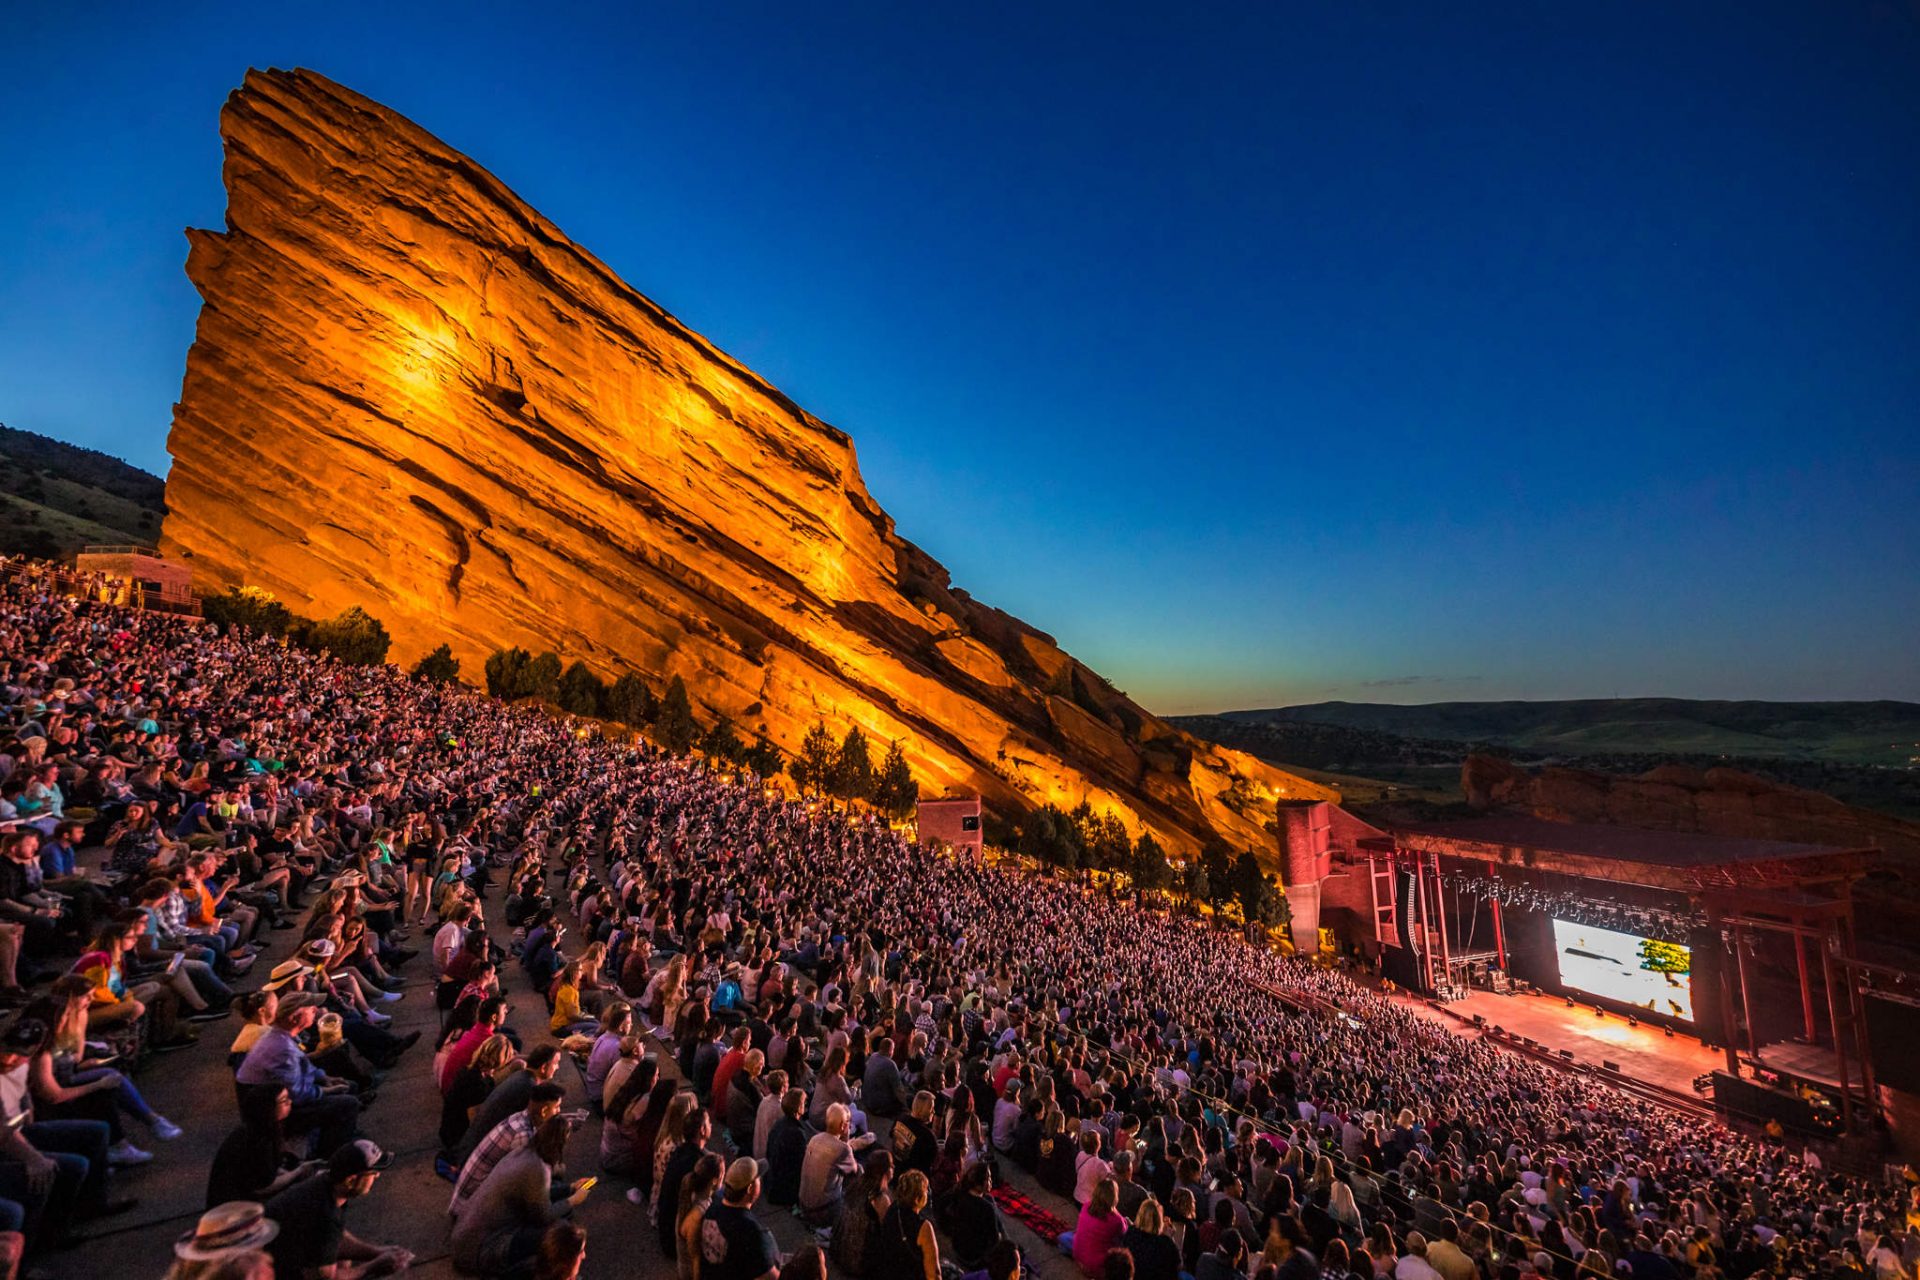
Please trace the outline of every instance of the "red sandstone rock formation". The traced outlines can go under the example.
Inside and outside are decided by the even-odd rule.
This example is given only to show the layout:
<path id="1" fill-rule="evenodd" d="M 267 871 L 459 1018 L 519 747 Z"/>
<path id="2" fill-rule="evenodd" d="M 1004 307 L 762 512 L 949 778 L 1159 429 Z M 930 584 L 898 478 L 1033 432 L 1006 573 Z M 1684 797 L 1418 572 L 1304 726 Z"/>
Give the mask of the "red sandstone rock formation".
<path id="1" fill-rule="evenodd" d="M 1495 756 L 1473 755 L 1463 764 L 1462 785 L 1470 805 L 1478 809 L 1516 809 L 1547 820 L 1607 824 L 1856 848 L 1875 847 L 1906 858 L 1920 857 L 1920 824 L 1849 806 L 1829 796 L 1730 769 L 1664 765 L 1633 778 L 1565 767 L 1545 767 L 1531 773 Z"/>
<path id="2" fill-rule="evenodd" d="M 491 649 L 514 645 L 581 658 L 605 677 L 631 669 L 660 684 L 679 672 L 705 710 L 766 731 L 790 752 L 816 718 L 902 742 L 925 790 L 976 789 L 1001 810 L 1050 801 L 1111 807 L 1181 850 L 1216 835 L 1236 847 L 1270 848 L 1274 801 L 1336 794 L 1237 752 L 1201 742 L 1154 718 L 1031 627 L 952 588 L 944 568 L 902 538 L 862 485 L 849 436 L 818 420 L 629 286 L 473 161 L 392 112 L 309 71 L 252 73 L 223 110 L 227 230 L 190 232 L 189 275 L 205 300 L 172 429 L 164 549 L 191 562 L 199 586 L 259 585 L 309 616 L 360 604 L 388 625 L 400 661 L 447 641 L 473 674 Z"/>

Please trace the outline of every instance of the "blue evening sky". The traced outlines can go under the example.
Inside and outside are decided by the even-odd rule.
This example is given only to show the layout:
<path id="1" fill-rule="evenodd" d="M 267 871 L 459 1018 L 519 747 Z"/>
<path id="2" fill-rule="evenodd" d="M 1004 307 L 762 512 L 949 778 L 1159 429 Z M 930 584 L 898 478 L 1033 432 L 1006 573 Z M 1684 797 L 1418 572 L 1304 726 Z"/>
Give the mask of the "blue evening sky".
<path id="1" fill-rule="evenodd" d="M 8 4 L 0 12 L 0 419 L 165 470 L 165 431 L 199 304 L 183 273 L 183 226 L 221 224 L 217 109 L 248 66 L 310 66 L 395 108 L 479 160 L 632 282 L 855 439 L 873 493 L 975 595 L 1036 623 L 1155 710 L 1174 712 L 1307 701 L 1639 695 L 1920 699 L 1920 12 L 1915 0 L 1758 3 L 1366 2 L 1243 5 L 405 4 Z"/>

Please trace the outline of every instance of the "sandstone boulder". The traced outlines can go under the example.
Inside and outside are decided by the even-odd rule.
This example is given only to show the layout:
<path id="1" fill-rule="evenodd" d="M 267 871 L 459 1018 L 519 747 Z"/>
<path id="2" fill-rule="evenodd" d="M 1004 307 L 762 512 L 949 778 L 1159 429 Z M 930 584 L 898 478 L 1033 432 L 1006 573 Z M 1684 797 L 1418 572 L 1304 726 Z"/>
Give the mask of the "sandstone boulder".
<path id="1" fill-rule="evenodd" d="M 323 617 L 358 604 L 386 623 L 402 662 L 446 641 L 472 676 L 495 648 L 552 649 L 608 677 L 634 670 L 656 687 L 682 674 L 704 719 L 723 714 L 793 750 L 814 720 L 901 742 L 925 792 L 978 791 L 999 810 L 1085 800 L 1185 851 L 1211 838 L 1270 851 L 1273 837 L 1256 816 L 1278 799 L 1332 797 L 1333 791 L 1174 731 L 1071 660 L 1050 637 L 953 589 L 943 568 L 903 538 L 862 484 L 851 442 L 628 285 L 475 162 L 394 113 L 309 71 L 251 73 L 222 111 L 228 210 L 224 231 L 191 231 L 188 273 L 204 301 L 172 426 L 164 550 L 190 564 L 200 587 L 262 586 L 299 613 Z"/>

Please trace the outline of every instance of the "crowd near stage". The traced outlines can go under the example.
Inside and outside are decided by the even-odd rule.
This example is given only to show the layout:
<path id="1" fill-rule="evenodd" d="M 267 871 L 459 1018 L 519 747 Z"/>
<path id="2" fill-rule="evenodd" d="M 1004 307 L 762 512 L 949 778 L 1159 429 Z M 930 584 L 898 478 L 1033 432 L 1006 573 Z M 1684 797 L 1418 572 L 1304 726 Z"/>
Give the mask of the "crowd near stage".
<path id="1" fill-rule="evenodd" d="M 1305 802 L 1282 811 L 1283 865 L 1297 950 L 1331 950 L 1376 967 L 1383 981 L 1432 1013 L 1574 1070 L 1592 1070 L 1664 1095 L 1678 1106 L 1710 1102 L 1729 1117 L 1773 1124 L 1808 1138 L 1838 1138 L 1888 1125 L 1910 1144 L 1920 1082 L 1913 1079 L 1920 1020 L 1911 977 L 1862 961 L 1855 947 L 1853 886 L 1877 859 L 1877 851 L 1495 815 L 1381 828 L 1325 802 Z"/>

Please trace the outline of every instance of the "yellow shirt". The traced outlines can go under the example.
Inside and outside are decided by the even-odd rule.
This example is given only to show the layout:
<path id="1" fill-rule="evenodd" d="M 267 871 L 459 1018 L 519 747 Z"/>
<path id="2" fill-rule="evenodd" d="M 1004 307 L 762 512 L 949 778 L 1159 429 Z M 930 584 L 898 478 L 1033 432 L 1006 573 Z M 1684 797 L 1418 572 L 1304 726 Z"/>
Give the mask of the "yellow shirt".
<path id="1" fill-rule="evenodd" d="M 573 1024 L 584 1020 L 577 985 L 561 985 L 556 991 L 553 1012 L 550 1022 L 550 1030 L 555 1034 L 562 1034 Z"/>

